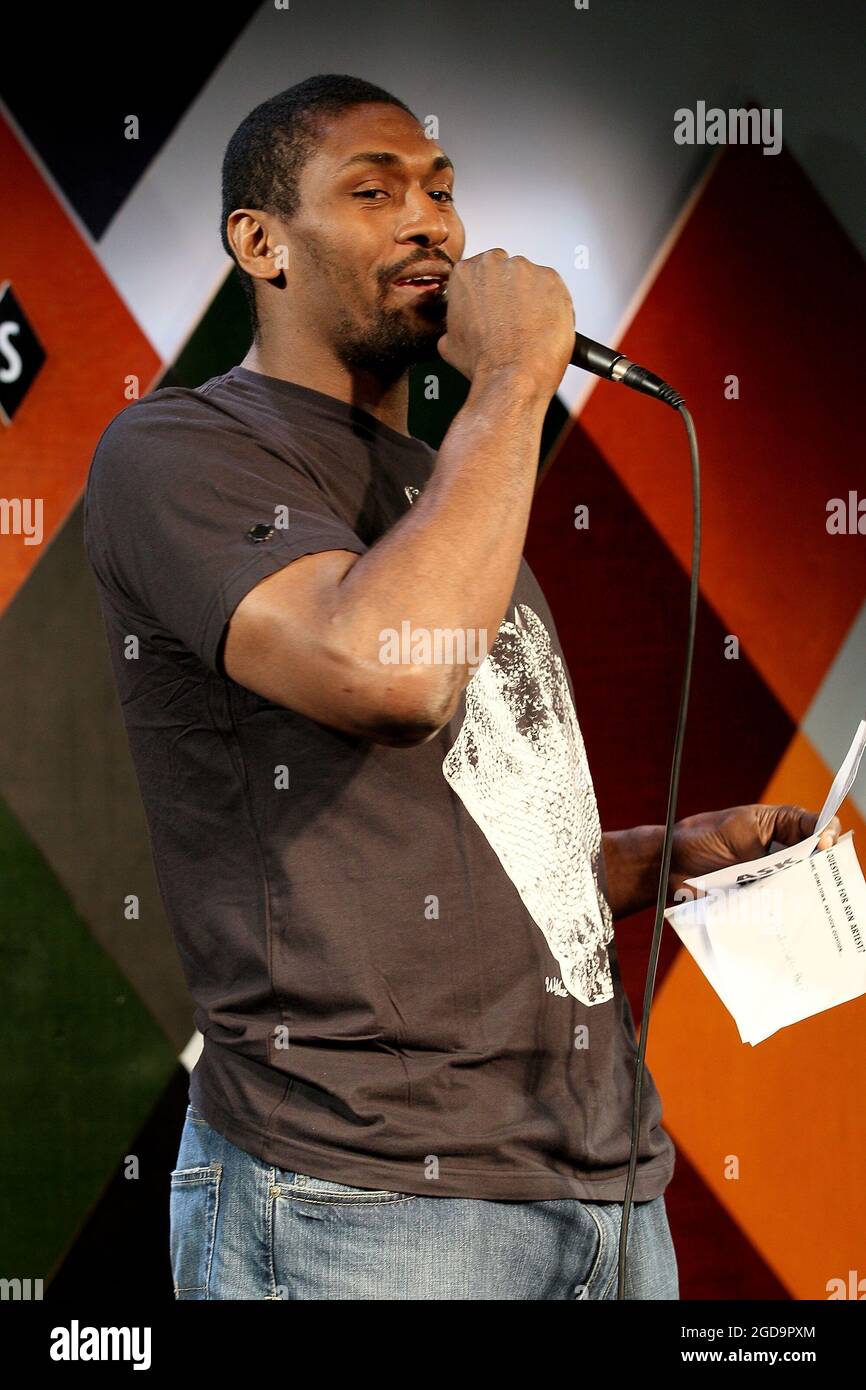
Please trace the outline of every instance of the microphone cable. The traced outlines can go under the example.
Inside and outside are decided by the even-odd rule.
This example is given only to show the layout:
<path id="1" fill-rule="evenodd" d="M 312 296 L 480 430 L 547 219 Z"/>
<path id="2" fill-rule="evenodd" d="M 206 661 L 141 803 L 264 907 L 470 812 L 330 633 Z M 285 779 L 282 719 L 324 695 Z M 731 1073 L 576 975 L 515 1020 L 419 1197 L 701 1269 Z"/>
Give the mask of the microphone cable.
<path id="1" fill-rule="evenodd" d="M 652 394 L 679 411 L 687 433 L 690 456 L 692 488 L 692 554 L 687 642 L 672 763 L 655 921 L 644 992 L 639 1048 L 637 1057 L 634 1088 L 630 1155 L 619 1242 L 617 1300 L 625 1299 L 628 1224 L 636 1172 L 644 1064 L 649 1028 L 649 1018 L 659 956 L 672 848 L 672 834 L 679 781 L 683 739 L 689 698 L 694 647 L 698 598 L 701 536 L 700 478 L 698 442 L 693 420 L 681 396 L 676 393 L 670 399 L 661 391 L 651 390 Z"/>

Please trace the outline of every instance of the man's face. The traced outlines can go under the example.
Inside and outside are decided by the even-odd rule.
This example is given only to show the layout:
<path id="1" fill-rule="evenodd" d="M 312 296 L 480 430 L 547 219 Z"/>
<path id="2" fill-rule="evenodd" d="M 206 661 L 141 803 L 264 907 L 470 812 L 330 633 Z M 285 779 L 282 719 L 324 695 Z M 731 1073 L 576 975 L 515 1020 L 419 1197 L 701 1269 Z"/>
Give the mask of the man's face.
<path id="1" fill-rule="evenodd" d="M 435 344 L 445 331 L 446 305 L 439 286 L 426 289 L 395 284 L 395 279 L 435 268 L 447 272 L 463 255 L 466 234 L 453 202 L 453 171 L 437 143 L 426 138 L 423 128 L 401 108 L 378 103 L 359 105 L 326 122 L 317 152 L 306 162 L 300 177 L 300 211 L 285 227 L 289 245 L 289 276 L 296 306 L 347 366 L 372 372 L 383 379 L 398 379 L 412 363 L 435 357 Z"/>

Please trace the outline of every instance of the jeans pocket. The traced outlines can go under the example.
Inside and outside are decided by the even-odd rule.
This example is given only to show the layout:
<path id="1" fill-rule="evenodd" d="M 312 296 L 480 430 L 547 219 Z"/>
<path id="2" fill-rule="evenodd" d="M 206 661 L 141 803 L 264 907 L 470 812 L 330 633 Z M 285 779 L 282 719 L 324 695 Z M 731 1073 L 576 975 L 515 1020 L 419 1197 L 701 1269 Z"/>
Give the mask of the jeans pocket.
<path id="1" fill-rule="evenodd" d="M 222 1164 L 216 1163 L 211 1165 L 176 1169 L 171 1172 L 170 1213 L 170 1251 L 175 1299 L 210 1299 L 210 1283 L 216 1236 L 216 1225 L 219 1205 Z"/>
<path id="2" fill-rule="evenodd" d="M 415 1200 L 415 1195 L 398 1191 L 362 1188 L 328 1179 L 292 1172 L 281 1172 L 277 1170 L 277 1177 L 281 1191 L 279 1195 L 310 1202 L 358 1206 Z"/>

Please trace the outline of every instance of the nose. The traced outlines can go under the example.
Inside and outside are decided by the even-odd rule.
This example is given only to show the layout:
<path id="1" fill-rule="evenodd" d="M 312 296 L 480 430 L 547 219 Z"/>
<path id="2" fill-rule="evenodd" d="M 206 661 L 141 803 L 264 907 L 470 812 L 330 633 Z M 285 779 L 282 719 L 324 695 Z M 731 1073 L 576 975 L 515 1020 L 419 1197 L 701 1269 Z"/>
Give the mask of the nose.
<path id="1" fill-rule="evenodd" d="M 450 231 L 449 224 L 443 215 L 442 206 L 428 195 L 423 189 L 418 188 L 407 193 L 395 233 L 395 240 L 400 243 L 414 242 L 426 247 L 441 245 L 448 238 Z"/>

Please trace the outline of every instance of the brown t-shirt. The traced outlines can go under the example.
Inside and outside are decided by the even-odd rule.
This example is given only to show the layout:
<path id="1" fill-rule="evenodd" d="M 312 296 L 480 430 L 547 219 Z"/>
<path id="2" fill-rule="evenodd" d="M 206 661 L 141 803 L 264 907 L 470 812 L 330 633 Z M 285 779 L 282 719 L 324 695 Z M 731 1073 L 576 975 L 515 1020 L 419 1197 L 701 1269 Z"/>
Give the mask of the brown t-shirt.
<path id="1" fill-rule="evenodd" d="M 347 735 L 262 698 L 226 677 L 220 660 L 225 625 L 242 597 L 262 579 L 302 555 L 336 548 L 362 554 L 407 513 L 436 465 L 433 449 L 316 390 L 236 367 L 198 387 L 157 389 L 115 416 L 98 441 L 85 493 L 85 541 L 98 586 L 117 686 L 147 818 L 159 887 L 205 1041 L 189 1095 L 215 1130 L 268 1164 L 350 1184 L 416 1194 L 497 1199 L 623 1199 L 628 1158 L 636 1044 L 632 1013 L 621 986 L 606 888 L 596 800 L 556 629 L 541 589 L 524 560 L 496 643 L 470 680 L 452 721 L 426 744 L 400 750 Z M 651 1076 L 646 1073 L 635 1201 L 658 1196 L 673 1176 L 674 1153 Z"/>

